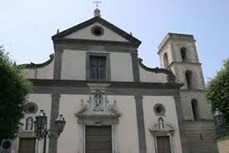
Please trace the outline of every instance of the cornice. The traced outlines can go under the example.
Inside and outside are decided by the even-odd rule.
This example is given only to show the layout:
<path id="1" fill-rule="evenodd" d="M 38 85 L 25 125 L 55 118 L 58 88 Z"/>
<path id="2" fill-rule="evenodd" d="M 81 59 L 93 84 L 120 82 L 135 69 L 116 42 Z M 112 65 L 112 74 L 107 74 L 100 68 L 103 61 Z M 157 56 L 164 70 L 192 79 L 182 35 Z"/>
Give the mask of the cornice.
<path id="1" fill-rule="evenodd" d="M 64 45 L 82 45 L 80 46 L 85 45 L 103 45 L 103 46 L 105 45 L 122 46 L 126 48 L 128 47 L 132 47 L 136 49 L 138 46 L 130 42 L 115 41 L 111 41 L 97 40 L 84 39 L 80 39 L 64 38 L 55 38 L 53 41 L 55 46 Z"/>
<path id="2" fill-rule="evenodd" d="M 166 67 L 169 68 L 170 68 L 175 64 L 185 65 L 183 66 L 187 65 L 196 65 L 200 66 L 203 64 L 201 63 L 192 62 L 184 61 L 186 62 L 180 61 L 173 61 Z"/>
<path id="3" fill-rule="evenodd" d="M 91 83 L 110 84 L 109 88 L 134 88 L 151 89 L 180 89 L 180 87 L 184 84 L 174 83 L 156 83 L 130 82 L 124 82 L 106 81 L 90 81 L 72 80 L 57 80 L 39 79 L 30 79 L 30 80 L 33 84 L 33 86 L 40 86 L 59 87 L 87 87 L 88 89 L 88 84 Z"/>
<path id="4" fill-rule="evenodd" d="M 190 34 L 186 34 L 172 33 L 168 33 L 164 38 L 161 43 L 160 43 L 158 47 L 158 51 L 157 54 L 159 54 L 167 43 L 172 40 L 180 40 L 185 41 L 183 40 L 187 41 L 191 41 L 193 42 L 193 41 L 195 42 L 194 36 Z"/>

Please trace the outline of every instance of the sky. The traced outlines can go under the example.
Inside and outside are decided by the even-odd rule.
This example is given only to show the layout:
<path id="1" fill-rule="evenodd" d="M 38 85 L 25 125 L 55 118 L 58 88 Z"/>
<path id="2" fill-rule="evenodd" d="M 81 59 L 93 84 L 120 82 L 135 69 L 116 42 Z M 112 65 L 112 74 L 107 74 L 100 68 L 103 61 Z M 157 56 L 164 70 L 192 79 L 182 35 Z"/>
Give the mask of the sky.
<path id="1" fill-rule="evenodd" d="M 157 54 L 159 44 L 168 32 L 176 33 L 193 34 L 196 40 L 196 45 L 200 61 L 202 64 L 203 71 L 206 82 L 215 76 L 217 71 L 222 67 L 223 61 L 229 57 L 229 0 L 143 0 L 139 1 L 135 0 L 103 0 L 99 6 L 102 18 L 110 22 L 128 33 L 131 32 L 134 36 L 143 42 L 138 50 L 140 59 L 141 57 L 145 65 L 152 68 L 160 66 L 159 57 Z M 0 19 L 1 24 L 0 29 L 0 43 L 9 54 L 10 58 L 20 64 L 33 62 L 34 63 L 43 63 L 49 59 L 49 55 L 54 52 L 51 36 L 56 34 L 57 28 L 61 31 L 76 25 L 93 17 L 93 12 L 96 7 L 92 0 L 9 0 L 5 1 L 1 0 Z"/>

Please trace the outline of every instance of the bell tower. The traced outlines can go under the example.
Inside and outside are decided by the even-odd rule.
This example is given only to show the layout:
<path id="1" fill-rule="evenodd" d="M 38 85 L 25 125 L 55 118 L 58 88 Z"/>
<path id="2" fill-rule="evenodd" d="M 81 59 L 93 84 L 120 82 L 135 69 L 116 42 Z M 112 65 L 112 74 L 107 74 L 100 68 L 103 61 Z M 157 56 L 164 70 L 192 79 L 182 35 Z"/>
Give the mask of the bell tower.
<path id="1" fill-rule="evenodd" d="M 172 71 L 176 77 L 176 82 L 184 84 L 181 89 L 181 97 L 183 112 L 183 116 L 185 120 L 205 120 L 212 119 L 211 116 L 209 107 L 207 102 L 205 98 L 204 89 L 204 80 L 202 71 L 201 64 L 198 57 L 194 39 L 193 35 L 175 34 L 169 32 L 160 45 L 158 53 L 160 57 L 160 63 L 161 67 Z"/>
<path id="2" fill-rule="evenodd" d="M 204 80 L 200 62 L 199 61 L 195 44 L 195 41 L 193 35 L 175 34 L 169 33 L 165 38 L 159 47 L 159 49 L 158 53 L 160 57 L 160 64 L 162 68 L 168 69 L 172 71 L 175 75 L 178 83 L 184 83 L 184 85 L 181 89 L 188 89 L 193 90 L 197 89 L 202 90 L 204 89 Z"/>
<path id="3" fill-rule="evenodd" d="M 176 81 L 183 84 L 180 90 L 180 94 L 183 116 L 184 121 L 185 119 L 185 132 L 190 145 L 190 152 L 200 153 L 210 153 L 217 152 L 216 144 L 214 144 L 215 134 L 215 129 L 213 120 L 211 115 L 209 106 L 205 97 L 204 89 L 205 87 L 204 79 L 200 61 L 199 60 L 196 47 L 195 42 L 193 35 L 182 34 L 168 33 L 159 46 L 158 54 L 160 58 L 160 66 L 173 72 L 176 77 Z M 204 145 L 198 145 L 202 143 Z"/>

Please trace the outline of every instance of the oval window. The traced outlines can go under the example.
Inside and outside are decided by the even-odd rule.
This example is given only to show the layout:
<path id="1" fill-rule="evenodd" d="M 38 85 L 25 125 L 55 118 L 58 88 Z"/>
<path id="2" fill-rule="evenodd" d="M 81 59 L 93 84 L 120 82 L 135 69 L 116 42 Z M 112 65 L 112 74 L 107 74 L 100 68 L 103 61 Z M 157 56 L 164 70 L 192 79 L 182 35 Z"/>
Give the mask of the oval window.
<path id="1" fill-rule="evenodd" d="M 95 36 L 102 36 L 104 34 L 104 30 L 101 26 L 95 25 L 97 26 L 93 26 L 91 29 L 92 34 Z"/>

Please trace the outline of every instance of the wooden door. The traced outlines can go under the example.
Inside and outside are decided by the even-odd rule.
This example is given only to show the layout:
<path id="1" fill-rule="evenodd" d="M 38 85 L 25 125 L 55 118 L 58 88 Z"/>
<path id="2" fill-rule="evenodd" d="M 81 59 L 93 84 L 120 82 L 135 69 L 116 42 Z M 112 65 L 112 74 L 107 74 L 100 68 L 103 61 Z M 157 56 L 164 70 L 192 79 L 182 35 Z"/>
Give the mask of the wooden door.
<path id="1" fill-rule="evenodd" d="M 34 138 L 20 138 L 19 147 L 19 153 L 35 153 L 35 149 L 36 139 Z"/>
<path id="2" fill-rule="evenodd" d="M 171 149 L 170 144 L 169 136 L 157 136 L 157 147 L 158 153 L 171 153 Z"/>
<path id="3" fill-rule="evenodd" d="M 86 153 L 112 153 L 112 141 L 111 130 L 111 126 L 87 126 L 86 129 Z"/>

